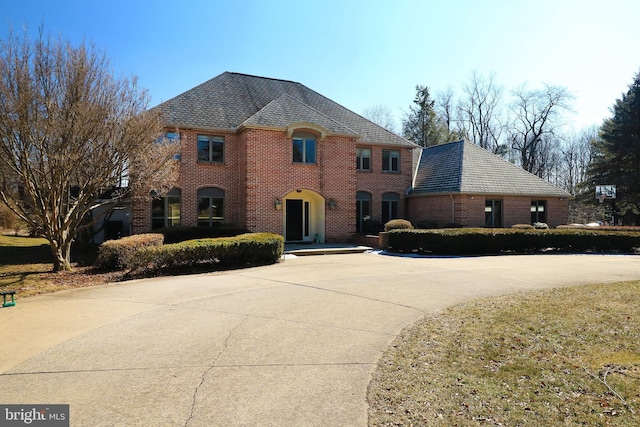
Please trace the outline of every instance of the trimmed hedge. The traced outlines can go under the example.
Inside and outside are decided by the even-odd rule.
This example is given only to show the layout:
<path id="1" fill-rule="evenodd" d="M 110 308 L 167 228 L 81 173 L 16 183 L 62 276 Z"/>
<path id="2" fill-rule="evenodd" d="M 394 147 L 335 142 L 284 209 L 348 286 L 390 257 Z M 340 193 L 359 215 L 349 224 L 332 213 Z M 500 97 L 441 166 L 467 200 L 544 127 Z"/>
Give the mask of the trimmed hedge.
<path id="1" fill-rule="evenodd" d="M 410 230 L 414 228 L 410 221 L 403 219 L 393 219 L 384 224 L 384 232 L 388 232 L 392 230 L 401 229 Z"/>
<path id="2" fill-rule="evenodd" d="M 165 244 L 179 243 L 179 242 L 198 239 L 226 237 L 231 237 L 243 234 L 249 233 L 249 230 L 230 224 L 217 224 L 212 227 L 181 226 L 164 228 L 156 231 L 159 233 L 163 234 Z"/>
<path id="3" fill-rule="evenodd" d="M 410 230 L 394 230 L 388 234 L 388 251 L 402 253 L 445 255 L 476 255 L 510 253 L 561 252 L 611 252 L 634 253 L 640 248 L 640 232 L 626 232 L 602 230 L 574 229 L 570 230 L 566 229 L 541 230 L 535 229 L 493 229 L 470 228 L 466 229 Z"/>
<path id="4" fill-rule="evenodd" d="M 211 266 L 230 267 L 246 265 L 263 265 L 277 262 L 284 253 L 284 238 L 279 235 L 268 233 L 249 233 L 233 237 L 191 240 L 157 247 L 146 247 L 136 251 L 126 268 L 132 271 L 154 271 L 174 268 L 200 266 Z"/>
<path id="5" fill-rule="evenodd" d="M 136 251 L 144 247 L 157 247 L 163 244 L 164 237 L 162 234 L 148 233 L 129 236 L 116 240 L 111 240 L 104 242 L 100 245 L 98 255 L 94 264 L 98 269 L 113 270 L 120 268 L 124 268 L 132 262 L 132 257 Z"/>

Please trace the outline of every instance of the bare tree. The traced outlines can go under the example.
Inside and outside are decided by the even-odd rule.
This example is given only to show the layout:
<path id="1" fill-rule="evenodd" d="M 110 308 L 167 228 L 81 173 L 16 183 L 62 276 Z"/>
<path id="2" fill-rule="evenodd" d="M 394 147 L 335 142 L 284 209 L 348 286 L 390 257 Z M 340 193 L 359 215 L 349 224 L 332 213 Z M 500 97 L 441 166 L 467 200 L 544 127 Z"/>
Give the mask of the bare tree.
<path id="1" fill-rule="evenodd" d="M 452 135 L 458 135 L 457 129 L 455 129 L 455 106 L 454 91 L 452 87 L 448 87 L 445 91 L 441 91 L 436 94 L 435 105 L 436 110 L 439 117 L 445 125 L 448 132 Z"/>
<path id="2" fill-rule="evenodd" d="M 502 88 L 495 83 L 493 75 L 486 78 L 474 71 L 469 82 L 463 88 L 464 95 L 458 106 L 461 125 L 474 143 L 495 153 L 501 152 L 501 138 L 504 126 L 501 122 Z"/>
<path id="3" fill-rule="evenodd" d="M 542 89 L 530 90 L 523 84 L 518 90 L 513 93 L 514 99 L 511 109 L 513 116 L 509 128 L 509 140 L 511 147 L 517 154 L 519 163 L 522 168 L 536 175 L 543 177 L 550 166 L 548 162 L 549 158 L 549 150 L 558 145 L 559 132 L 563 125 L 560 120 L 560 113 L 564 110 L 568 110 L 572 96 L 564 87 L 545 85 Z"/>
<path id="4" fill-rule="evenodd" d="M 152 190 L 162 194 L 172 186 L 177 176 L 177 163 L 174 159 L 179 149 L 179 144 L 162 139 L 163 130 L 158 112 L 147 111 L 149 94 L 138 87 L 135 79 L 115 78 L 111 73 L 108 59 L 94 48 L 83 43 L 75 47 L 59 38 L 45 37 L 42 30 L 33 42 L 25 32 L 20 38 L 11 31 L 8 38 L 0 43 L 0 173 L 0 199 L 37 233 L 49 241 L 54 259 L 54 271 L 70 270 L 71 245 L 77 233 L 92 224 L 86 222 L 90 212 L 101 206 L 103 215 L 132 193 L 147 194 Z"/>
<path id="5" fill-rule="evenodd" d="M 564 189 L 574 195 L 576 195 L 580 186 L 588 177 L 587 173 L 589 165 L 592 160 L 592 149 L 593 143 L 599 139 L 598 130 L 596 126 L 583 129 L 578 133 L 574 133 L 567 138 L 565 143 L 561 145 L 562 161 L 562 172 L 559 185 Z"/>
<path id="6" fill-rule="evenodd" d="M 366 108 L 363 112 L 363 116 L 372 122 L 390 131 L 391 132 L 396 133 L 396 122 L 394 117 L 392 113 L 389 108 L 381 104 L 377 104 Z"/>

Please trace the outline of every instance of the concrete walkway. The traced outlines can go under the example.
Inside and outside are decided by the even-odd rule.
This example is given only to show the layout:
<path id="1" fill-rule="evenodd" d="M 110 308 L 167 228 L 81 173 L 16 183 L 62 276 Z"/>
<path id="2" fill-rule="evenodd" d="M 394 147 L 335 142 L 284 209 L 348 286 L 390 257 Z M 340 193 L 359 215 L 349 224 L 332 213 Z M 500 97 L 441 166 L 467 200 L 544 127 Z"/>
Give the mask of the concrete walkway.
<path id="1" fill-rule="evenodd" d="M 142 280 L 17 300 L 16 307 L 0 309 L 0 403 L 69 403 L 72 426 L 234 426 L 365 426 L 367 422 L 366 389 L 379 357 L 401 329 L 429 313 L 472 298 L 544 288 L 588 283 L 640 279 L 640 256 L 554 255 L 456 258 L 411 258 L 365 253 L 292 258 L 271 266 L 211 274 Z"/>

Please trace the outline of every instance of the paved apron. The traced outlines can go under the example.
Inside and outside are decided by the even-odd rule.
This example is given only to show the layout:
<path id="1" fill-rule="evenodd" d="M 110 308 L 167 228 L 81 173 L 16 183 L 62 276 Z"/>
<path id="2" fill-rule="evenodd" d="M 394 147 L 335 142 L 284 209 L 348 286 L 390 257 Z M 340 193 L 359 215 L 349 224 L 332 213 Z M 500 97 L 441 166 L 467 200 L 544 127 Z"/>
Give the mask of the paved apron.
<path id="1" fill-rule="evenodd" d="M 366 389 L 381 354 L 400 331 L 426 314 L 473 298 L 561 286 L 640 279 L 640 256 L 550 255 L 453 258 L 408 258 L 373 253 L 300 257 L 269 266 L 220 273 L 143 280 L 70 291 L 17 300 L 16 307 L 0 309 L 0 403 L 69 404 L 72 426 L 231 426 L 365 426 L 367 422 Z"/>

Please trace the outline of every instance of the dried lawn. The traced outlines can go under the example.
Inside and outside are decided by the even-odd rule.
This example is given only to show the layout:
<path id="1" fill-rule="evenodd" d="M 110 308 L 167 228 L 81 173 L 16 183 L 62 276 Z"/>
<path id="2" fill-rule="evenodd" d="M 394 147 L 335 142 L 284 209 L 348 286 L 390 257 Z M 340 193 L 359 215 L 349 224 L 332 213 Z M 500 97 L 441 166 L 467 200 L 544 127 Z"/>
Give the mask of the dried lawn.
<path id="1" fill-rule="evenodd" d="M 634 282 L 566 288 L 473 301 L 431 316 L 406 329 L 383 356 L 369 388 L 369 425 L 374 426 L 584 426 L 640 426 L 640 281 Z"/>
<path id="2" fill-rule="evenodd" d="M 100 272 L 82 263 L 73 263 L 73 272 L 54 273 L 49 246 L 45 239 L 3 235 L 0 234 L 0 290 L 16 290 L 16 301 L 20 298 L 67 289 L 99 285 L 119 281 L 122 277 L 122 273 L 116 272 Z"/>

